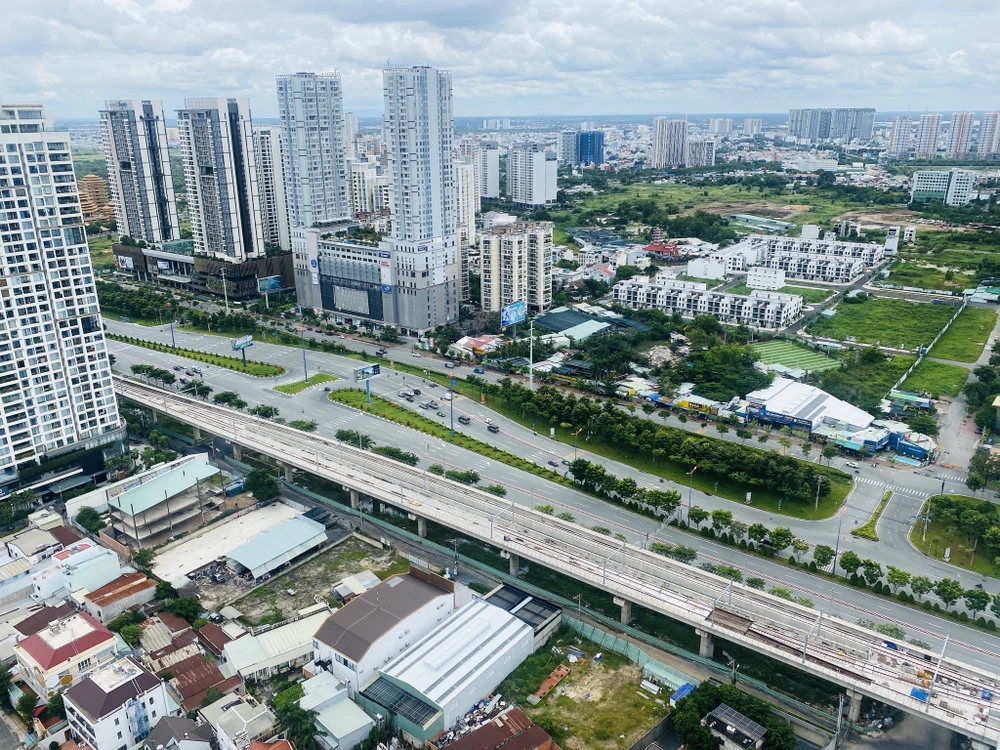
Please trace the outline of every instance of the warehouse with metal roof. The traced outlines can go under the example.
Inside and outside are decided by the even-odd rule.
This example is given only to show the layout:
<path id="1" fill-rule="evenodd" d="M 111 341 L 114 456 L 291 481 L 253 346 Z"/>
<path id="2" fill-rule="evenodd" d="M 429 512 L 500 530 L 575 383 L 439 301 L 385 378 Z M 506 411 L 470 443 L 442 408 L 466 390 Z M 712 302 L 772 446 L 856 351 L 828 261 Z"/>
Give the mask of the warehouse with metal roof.
<path id="1" fill-rule="evenodd" d="M 226 563 L 240 574 L 249 571 L 254 579 L 258 579 L 286 563 L 324 543 L 327 539 L 325 526 L 300 514 L 283 522 L 271 529 L 254 537 L 249 541 L 228 553 Z"/>
<path id="2" fill-rule="evenodd" d="M 769 387 L 746 394 L 747 414 L 761 422 L 770 422 L 808 429 L 810 433 L 814 432 L 822 425 L 831 426 L 845 432 L 858 432 L 870 426 L 874 419 L 872 415 L 813 386 L 782 378 L 776 378 Z"/>
<path id="3" fill-rule="evenodd" d="M 300 611 L 299 617 L 268 629 L 257 628 L 250 634 L 229 642 L 223 647 L 223 655 L 228 673 L 240 675 L 243 679 L 262 680 L 283 669 L 303 665 L 312 657 L 313 645 L 313 636 L 331 612 L 323 603 Z"/>
<path id="4" fill-rule="evenodd" d="M 364 696 L 393 713 L 398 718 L 405 710 L 411 724 L 400 727 L 421 742 L 452 726 L 490 692 L 532 653 L 534 646 L 534 628 L 509 612 L 478 598 L 466 605 L 383 667 L 378 678 L 363 690 Z M 429 706 L 436 710 L 433 716 L 429 716 Z"/>

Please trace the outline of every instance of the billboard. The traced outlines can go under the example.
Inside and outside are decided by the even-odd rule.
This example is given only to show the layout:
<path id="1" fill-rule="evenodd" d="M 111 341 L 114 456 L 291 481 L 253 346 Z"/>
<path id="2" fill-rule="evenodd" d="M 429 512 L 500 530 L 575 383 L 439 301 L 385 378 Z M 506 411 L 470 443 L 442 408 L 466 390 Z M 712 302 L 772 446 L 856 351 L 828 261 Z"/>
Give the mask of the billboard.
<path id="1" fill-rule="evenodd" d="M 282 287 L 280 274 L 275 276 L 259 277 L 257 280 L 258 293 L 263 293 L 279 291 Z"/>
<path id="2" fill-rule="evenodd" d="M 134 263 L 133 258 L 127 256 L 115 255 L 114 258 L 115 266 L 120 269 L 130 271 L 134 270 Z"/>
<path id="3" fill-rule="evenodd" d="M 232 341 L 232 349 L 235 351 L 240 351 L 253 345 L 253 335 L 245 335 Z"/>
<path id="4" fill-rule="evenodd" d="M 360 382 L 380 377 L 380 364 L 375 364 L 359 368 L 354 370 L 354 382 Z"/>
<path id="5" fill-rule="evenodd" d="M 500 322 L 501 328 L 521 322 L 526 319 L 526 302 L 520 301 L 511 304 L 501 308 L 500 315 Z"/>
<path id="6" fill-rule="evenodd" d="M 158 269 L 168 271 L 171 269 L 171 265 L 169 261 L 162 260 L 158 260 L 157 265 Z"/>

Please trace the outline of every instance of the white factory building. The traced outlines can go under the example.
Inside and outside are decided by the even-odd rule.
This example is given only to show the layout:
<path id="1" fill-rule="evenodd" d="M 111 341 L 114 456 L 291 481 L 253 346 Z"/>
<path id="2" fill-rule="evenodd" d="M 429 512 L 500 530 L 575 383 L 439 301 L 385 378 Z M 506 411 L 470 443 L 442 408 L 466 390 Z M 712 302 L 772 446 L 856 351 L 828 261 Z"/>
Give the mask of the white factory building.
<path id="1" fill-rule="evenodd" d="M 636 276 L 629 280 L 620 282 L 613 287 L 615 301 L 632 309 L 655 308 L 670 314 L 676 312 L 686 317 L 693 317 L 697 315 L 713 315 L 722 322 L 745 325 L 753 328 L 774 329 L 787 327 L 801 315 L 803 300 L 802 296 L 770 291 L 754 290 L 749 296 L 745 296 L 707 290 L 706 283 L 680 281 L 668 275 L 660 275 L 652 279 L 647 276 Z"/>
<path id="2" fill-rule="evenodd" d="M 869 427 L 874 419 L 872 415 L 815 387 L 789 379 L 776 378 L 769 387 L 746 394 L 747 417 L 765 422 L 775 422 L 808 429 L 811 434 L 816 432 L 823 424 L 847 433 L 856 433 Z"/>

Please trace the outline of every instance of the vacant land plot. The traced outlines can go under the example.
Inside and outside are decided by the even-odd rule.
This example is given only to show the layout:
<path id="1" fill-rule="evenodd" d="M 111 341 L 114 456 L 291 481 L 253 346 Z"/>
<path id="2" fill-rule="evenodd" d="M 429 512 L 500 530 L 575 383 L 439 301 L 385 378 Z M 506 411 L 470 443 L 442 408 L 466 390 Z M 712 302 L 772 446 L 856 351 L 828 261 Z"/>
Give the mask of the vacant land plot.
<path id="1" fill-rule="evenodd" d="M 945 396 L 954 398 L 960 393 L 968 378 L 970 372 L 964 367 L 925 359 L 914 370 L 901 386 L 903 390 L 919 393 L 927 393 L 933 398 L 939 398 Z"/>
<path id="2" fill-rule="evenodd" d="M 94 268 L 110 267 L 114 265 L 114 259 L 111 249 L 113 242 L 112 238 L 106 237 L 107 238 L 88 239 L 88 246 L 92 264 Z"/>
<path id="3" fill-rule="evenodd" d="M 913 303 L 904 300 L 885 298 L 874 298 L 859 304 L 840 303 L 834 317 L 819 317 L 808 329 L 810 334 L 841 340 L 854 336 L 858 342 L 911 350 L 923 345 L 929 345 L 954 313 L 954 309 L 947 306 Z"/>
<path id="4" fill-rule="evenodd" d="M 159 552 L 152 567 L 154 574 L 161 579 L 173 582 L 183 578 L 186 574 L 207 565 L 219 557 L 227 554 L 253 537 L 296 515 L 296 511 L 283 503 L 278 502 L 237 518 L 210 525 L 203 533 L 186 540 L 174 547 Z"/>
<path id="5" fill-rule="evenodd" d="M 975 362 L 979 357 L 996 323 L 997 313 L 992 309 L 967 307 L 958 317 L 929 353 L 933 357 L 963 362 Z"/>
<path id="6" fill-rule="evenodd" d="M 819 372 L 839 367 L 840 363 L 836 360 L 820 353 L 786 341 L 771 341 L 753 345 L 753 347 L 760 357 L 761 361 L 768 364 L 776 363 L 795 368 L 800 368 L 812 372 Z"/>
<path id="7" fill-rule="evenodd" d="M 786 294 L 790 294 L 802 296 L 805 304 L 816 304 L 824 301 L 835 294 L 835 290 L 804 287 L 787 286 L 779 289 L 778 292 Z M 726 290 L 727 293 L 742 295 L 749 295 L 752 290 L 747 284 L 738 284 Z"/>
<path id="8" fill-rule="evenodd" d="M 951 291 L 959 291 L 974 285 L 974 276 L 958 270 L 936 265 L 928 265 L 912 262 L 898 262 L 893 265 L 890 273 L 885 282 L 894 285 L 921 289 Z"/>
<path id="9" fill-rule="evenodd" d="M 406 570 L 408 566 L 404 558 L 397 558 L 393 550 L 381 551 L 355 537 L 350 537 L 303 564 L 271 580 L 248 595 L 232 603 L 253 624 L 278 622 L 293 615 L 299 610 L 315 604 L 317 597 L 329 600 L 332 595 L 331 585 L 350 575 L 369 569 L 383 579 Z M 206 598 L 207 589 L 201 592 L 203 603 Z"/>

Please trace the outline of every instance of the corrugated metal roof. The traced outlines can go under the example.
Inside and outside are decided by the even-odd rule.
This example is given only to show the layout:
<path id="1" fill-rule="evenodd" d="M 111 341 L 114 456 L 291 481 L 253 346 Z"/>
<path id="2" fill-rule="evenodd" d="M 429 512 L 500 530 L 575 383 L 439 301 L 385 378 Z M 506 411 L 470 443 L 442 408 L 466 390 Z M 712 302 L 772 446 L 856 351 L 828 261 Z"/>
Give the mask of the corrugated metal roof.
<path id="1" fill-rule="evenodd" d="M 314 635 L 329 615 L 329 611 L 325 610 L 273 629 L 256 636 L 247 636 L 225 644 L 224 651 L 228 662 L 241 674 L 245 671 L 256 671 L 253 667 L 279 655 L 287 653 L 311 644 Z"/>
<path id="2" fill-rule="evenodd" d="M 325 535 L 324 525 L 300 515 L 287 520 L 275 527 L 259 535 L 228 553 L 227 557 L 237 562 L 252 571 L 265 566 L 272 560 L 279 557 L 298 546 L 307 542 L 318 535 Z"/>
<path id="3" fill-rule="evenodd" d="M 180 466 L 135 486 L 108 500 L 108 504 L 113 506 L 126 513 L 137 514 L 146 511 L 167 499 L 175 496 L 195 485 L 197 481 L 209 478 L 218 472 L 217 468 L 208 463 L 200 461 L 190 461 Z"/>

